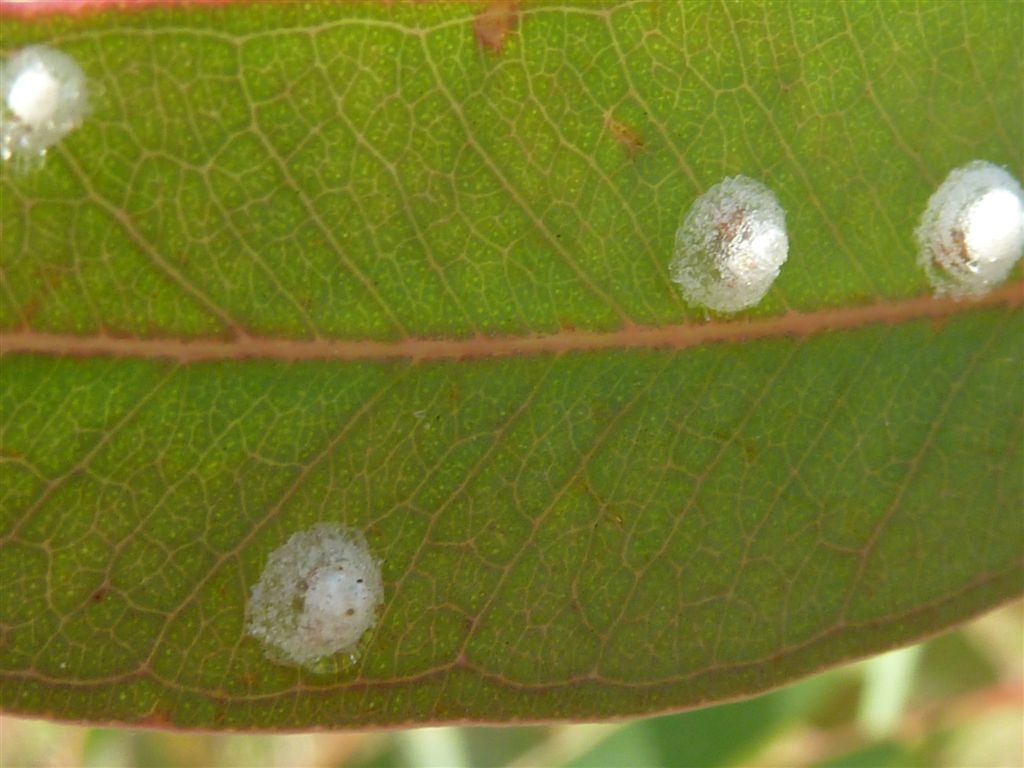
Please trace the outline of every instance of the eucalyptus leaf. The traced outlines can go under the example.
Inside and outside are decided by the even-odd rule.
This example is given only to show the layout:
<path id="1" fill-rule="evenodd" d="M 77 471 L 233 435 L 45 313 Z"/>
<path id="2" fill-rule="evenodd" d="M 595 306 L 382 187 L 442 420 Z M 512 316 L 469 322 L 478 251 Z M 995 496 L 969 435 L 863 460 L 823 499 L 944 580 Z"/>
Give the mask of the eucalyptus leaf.
<path id="1" fill-rule="evenodd" d="M 1024 494 L 1021 271 L 980 299 L 933 298 L 913 233 L 932 193 L 951 170 L 981 158 L 1019 177 L 1024 166 L 1024 4 L 762 3 L 355 4 L 282 2 L 138 8 L 0 20 L 3 55 L 40 43 L 75 57 L 89 82 L 90 113 L 37 163 L 0 169 L 0 546 L 0 704 L 8 712 L 78 720 L 200 728 L 273 729 L 593 719 L 676 710 L 755 694 L 825 668 L 935 634 L 1022 593 Z M 320 522 L 359 530 L 382 565 L 384 604 L 354 663 L 304 669 L 274 660 L 246 629 L 246 604 L 273 550 Z M 786 213 L 789 259 L 760 303 L 729 316 L 688 304 L 669 275 L 676 232 L 695 199 L 725 178 L 743 174 L 769 187 Z"/>

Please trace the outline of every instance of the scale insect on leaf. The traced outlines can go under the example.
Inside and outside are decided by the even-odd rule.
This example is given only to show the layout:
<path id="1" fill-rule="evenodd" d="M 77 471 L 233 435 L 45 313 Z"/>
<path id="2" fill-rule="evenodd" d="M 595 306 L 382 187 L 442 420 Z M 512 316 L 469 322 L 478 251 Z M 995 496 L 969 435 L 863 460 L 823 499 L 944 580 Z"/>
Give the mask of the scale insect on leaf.
<path id="1" fill-rule="evenodd" d="M 1004 169 L 984 161 L 974 161 L 951 172 L 931 197 L 915 233 L 919 248 L 918 262 L 925 271 L 937 294 L 948 294 L 955 297 L 980 296 L 1004 281 L 1024 251 L 1024 193 L 1019 182 Z"/>
<path id="2" fill-rule="evenodd" d="M 0 156 L 5 162 L 16 157 L 30 162 L 44 156 L 47 150 L 79 126 L 88 112 L 88 98 L 86 78 L 81 68 L 71 56 L 46 46 L 33 45 L 16 52 L 0 64 L 0 88 L 3 100 L 0 110 Z"/>
<path id="3" fill-rule="evenodd" d="M 785 213 L 773 192 L 760 182 L 745 176 L 740 175 L 727 178 L 709 189 L 694 202 L 676 233 L 674 253 L 670 265 L 671 275 L 688 301 L 719 312 L 735 312 L 754 305 L 761 300 L 777 276 L 788 255 L 788 239 L 785 226 Z"/>
<path id="4" fill-rule="evenodd" d="M 246 632 L 263 642 L 272 661 L 319 670 L 321 660 L 339 653 L 347 653 L 354 661 L 361 638 L 375 623 L 378 609 L 383 599 L 383 585 L 379 561 L 371 556 L 365 538 L 360 532 L 334 524 L 321 523 L 292 535 L 286 543 L 271 553 L 260 579 L 252 588 L 247 610 Z"/>

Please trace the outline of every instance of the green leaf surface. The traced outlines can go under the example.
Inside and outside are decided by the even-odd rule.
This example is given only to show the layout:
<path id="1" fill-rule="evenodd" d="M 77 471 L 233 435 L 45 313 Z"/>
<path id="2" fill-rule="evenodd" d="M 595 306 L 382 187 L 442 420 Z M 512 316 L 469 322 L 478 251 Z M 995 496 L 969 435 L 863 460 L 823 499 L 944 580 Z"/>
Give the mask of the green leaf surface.
<path id="1" fill-rule="evenodd" d="M 1021 592 L 1024 494 L 1021 274 L 979 303 L 936 300 L 916 261 L 913 227 L 946 172 L 979 157 L 1020 173 L 1024 163 L 1022 4 L 684 4 L 636 3 L 526 5 L 505 31 L 476 20 L 479 6 L 294 3 L 162 8 L 1 22 L 3 53 L 40 41 L 76 56 L 93 86 L 92 114 L 33 170 L 0 170 L 0 340 L 2 356 L 0 487 L 0 704 L 9 711 L 76 719 L 212 728 L 291 728 L 596 718 L 671 710 L 753 694 L 829 666 L 936 633 Z M 272 663 L 244 629 L 246 599 L 273 549 L 320 520 L 360 528 L 383 563 L 386 602 L 355 663 L 321 674 Z M 791 257 L 763 302 L 733 319 L 686 305 L 668 277 L 675 230 L 699 193 L 737 172 L 765 181 L 786 208 Z"/>

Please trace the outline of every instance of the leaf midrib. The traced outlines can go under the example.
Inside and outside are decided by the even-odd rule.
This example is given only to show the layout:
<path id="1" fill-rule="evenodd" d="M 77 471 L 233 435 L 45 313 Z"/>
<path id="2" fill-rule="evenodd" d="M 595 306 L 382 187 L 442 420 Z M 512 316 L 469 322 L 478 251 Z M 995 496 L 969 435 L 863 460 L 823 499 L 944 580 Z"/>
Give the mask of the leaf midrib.
<path id="1" fill-rule="evenodd" d="M 240 333 L 231 338 L 132 337 L 101 334 L 81 335 L 24 329 L 0 333 L 0 354 L 38 354 L 73 357 L 105 357 L 173 360 L 182 363 L 246 359 L 263 359 L 289 361 L 333 360 L 338 361 L 401 359 L 429 361 L 619 349 L 682 349 L 713 343 L 738 342 L 777 337 L 804 337 L 876 324 L 893 324 L 918 320 L 941 320 L 976 308 L 993 307 L 1017 308 L 1024 303 L 1024 281 L 1017 281 L 970 301 L 922 296 L 858 306 L 829 308 L 810 313 L 790 312 L 780 316 L 747 320 L 719 320 L 703 323 L 687 323 L 652 326 L 627 324 L 614 331 L 600 332 L 567 328 L 550 334 L 453 338 L 410 337 L 392 341 L 365 339 L 287 339 Z"/>

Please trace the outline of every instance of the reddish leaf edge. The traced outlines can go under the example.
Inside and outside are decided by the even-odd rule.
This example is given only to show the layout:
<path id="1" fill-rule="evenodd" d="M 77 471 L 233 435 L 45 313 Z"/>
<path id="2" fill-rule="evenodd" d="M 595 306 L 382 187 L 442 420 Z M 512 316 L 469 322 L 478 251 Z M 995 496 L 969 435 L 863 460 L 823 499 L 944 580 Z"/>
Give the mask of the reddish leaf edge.
<path id="1" fill-rule="evenodd" d="M 74 16 L 102 12 L 130 13 L 155 7 L 209 6 L 251 4 L 257 0 L 0 0 L 0 17 L 27 19 L 60 16 Z"/>

